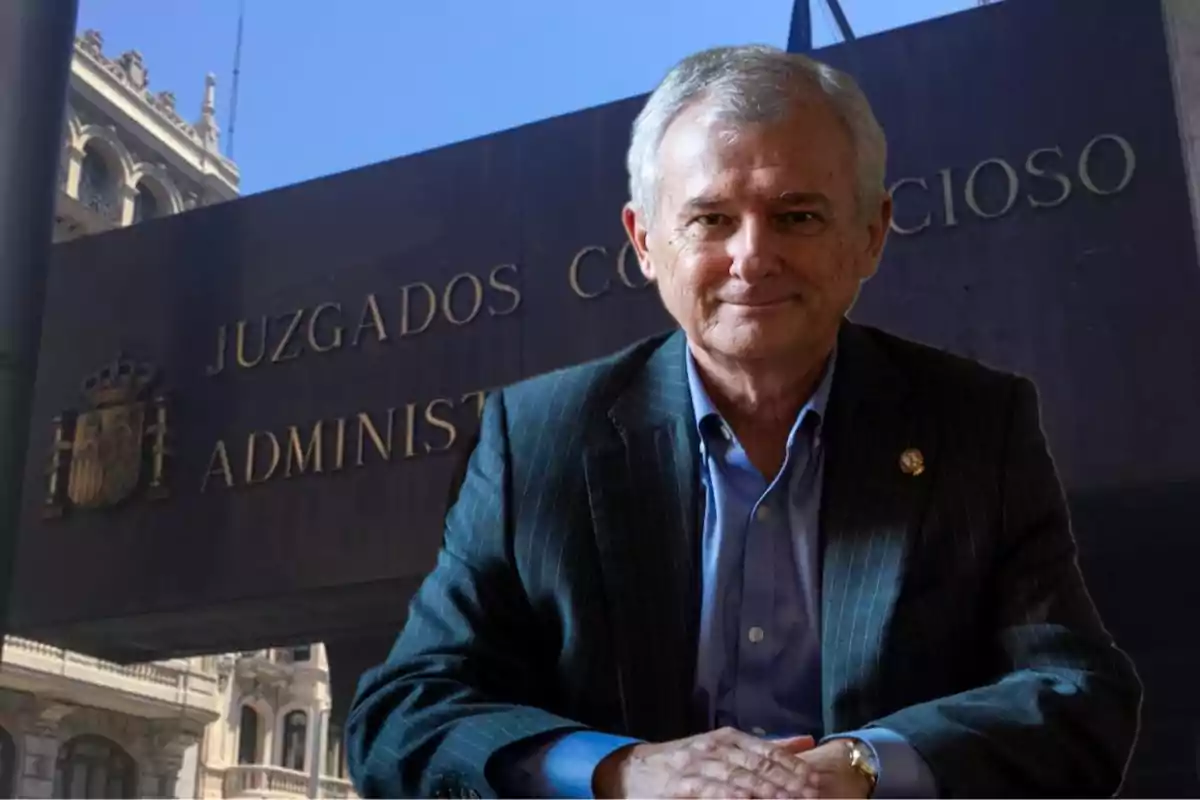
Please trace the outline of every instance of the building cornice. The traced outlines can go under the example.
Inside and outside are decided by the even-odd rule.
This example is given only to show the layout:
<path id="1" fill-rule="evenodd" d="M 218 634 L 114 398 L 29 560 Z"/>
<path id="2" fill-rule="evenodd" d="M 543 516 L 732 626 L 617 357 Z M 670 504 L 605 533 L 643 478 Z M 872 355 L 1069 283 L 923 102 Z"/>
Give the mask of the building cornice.
<path id="1" fill-rule="evenodd" d="M 104 101 L 105 111 L 113 110 L 125 114 L 129 129 L 146 131 L 166 145 L 170 151 L 180 156 L 199 181 L 219 190 L 230 199 L 237 196 L 240 174 L 235 164 L 213 148 L 208 147 L 195 127 L 184 120 L 175 110 L 173 94 L 166 92 L 153 94 L 143 85 L 136 84 L 122 64 L 104 55 L 100 48 L 100 37 L 92 32 L 86 32 L 75 40 L 72 76 L 80 85 L 76 87 L 86 94 L 88 89 Z M 217 180 L 203 180 L 206 175 Z"/>

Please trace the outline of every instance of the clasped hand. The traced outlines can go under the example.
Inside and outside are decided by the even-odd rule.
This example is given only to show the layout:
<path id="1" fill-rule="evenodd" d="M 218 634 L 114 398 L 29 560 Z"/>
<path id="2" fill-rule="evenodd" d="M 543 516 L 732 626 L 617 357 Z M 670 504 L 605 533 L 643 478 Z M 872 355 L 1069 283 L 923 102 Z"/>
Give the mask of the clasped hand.
<path id="1" fill-rule="evenodd" d="M 869 791 L 867 780 L 851 768 L 846 743 L 836 740 L 817 746 L 810 735 L 768 742 L 730 727 L 671 742 L 633 745 L 618 751 L 601 763 L 596 770 L 594 787 L 598 797 L 627 798 L 867 798 Z"/>

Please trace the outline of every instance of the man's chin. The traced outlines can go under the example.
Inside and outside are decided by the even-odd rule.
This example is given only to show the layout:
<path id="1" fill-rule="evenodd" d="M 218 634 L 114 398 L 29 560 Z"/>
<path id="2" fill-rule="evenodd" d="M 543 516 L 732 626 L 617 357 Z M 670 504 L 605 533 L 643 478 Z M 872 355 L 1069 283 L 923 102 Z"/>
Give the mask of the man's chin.
<path id="1" fill-rule="evenodd" d="M 805 340 L 795 335 L 783 335 L 783 332 L 756 332 L 740 331 L 736 334 L 728 336 L 714 336 L 706 343 L 709 350 L 731 361 L 759 362 L 764 361 L 793 359 L 809 350 L 805 345 Z"/>

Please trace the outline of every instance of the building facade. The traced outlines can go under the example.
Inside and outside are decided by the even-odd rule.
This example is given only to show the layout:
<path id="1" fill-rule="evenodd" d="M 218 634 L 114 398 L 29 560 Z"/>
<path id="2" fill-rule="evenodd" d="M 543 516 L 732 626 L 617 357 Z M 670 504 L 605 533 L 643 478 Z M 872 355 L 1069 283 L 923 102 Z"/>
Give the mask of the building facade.
<path id="1" fill-rule="evenodd" d="M 239 174 L 235 164 L 220 153 L 215 108 L 215 76 L 206 77 L 204 97 L 197 122 L 189 123 L 180 116 L 171 91 L 150 92 L 148 71 L 139 52 L 130 50 L 113 59 L 103 53 L 103 39 L 98 31 L 86 31 L 76 39 L 73 55 L 59 181 L 55 234 L 56 241 L 93 233 L 230 199 L 238 196 Z"/>
<path id="2" fill-rule="evenodd" d="M 85 798 L 187 797 L 224 798 L 353 797 L 344 767 L 340 732 L 329 725 L 330 694 L 328 662 L 321 644 L 122 665 L 11 635 L 5 639 L 0 667 L 0 797 Z M 215 77 L 208 75 L 197 121 L 185 122 L 170 91 L 150 92 L 148 70 L 136 50 L 109 58 L 99 32 L 85 31 L 74 44 L 54 229 L 55 242 L 137 223 L 238 197 L 239 175 L 236 165 L 221 154 L 215 110 Z"/>

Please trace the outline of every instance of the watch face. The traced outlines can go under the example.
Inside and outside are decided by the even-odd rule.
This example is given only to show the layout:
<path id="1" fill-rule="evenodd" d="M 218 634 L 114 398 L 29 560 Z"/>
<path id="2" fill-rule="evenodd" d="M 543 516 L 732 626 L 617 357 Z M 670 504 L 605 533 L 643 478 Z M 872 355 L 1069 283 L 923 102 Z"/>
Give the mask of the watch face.
<path id="1" fill-rule="evenodd" d="M 874 778 L 878 772 L 871 750 L 861 742 L 857 741 L 851 741 L 851 765 Z"/>

